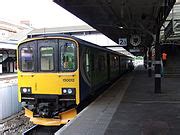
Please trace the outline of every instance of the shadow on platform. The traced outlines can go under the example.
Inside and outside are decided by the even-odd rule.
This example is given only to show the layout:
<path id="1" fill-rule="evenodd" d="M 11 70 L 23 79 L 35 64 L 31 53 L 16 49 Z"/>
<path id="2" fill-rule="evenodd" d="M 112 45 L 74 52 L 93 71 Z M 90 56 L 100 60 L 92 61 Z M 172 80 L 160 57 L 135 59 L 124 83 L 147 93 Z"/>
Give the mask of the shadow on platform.
<path id="1" fill-rule="evenodd" d="M 149 78 L 147 73 L 141 65 L 134 72 L 134 77 L 131 82 L 122 101 L 119 105 L 115 113 L 114 114 L 112 119 L 106 130 L 105 135 L 179 135 L 180 133 L 180 82 L 180 78 L 162 78 L 162 94 L 154 94 L 154 77 Z"/>

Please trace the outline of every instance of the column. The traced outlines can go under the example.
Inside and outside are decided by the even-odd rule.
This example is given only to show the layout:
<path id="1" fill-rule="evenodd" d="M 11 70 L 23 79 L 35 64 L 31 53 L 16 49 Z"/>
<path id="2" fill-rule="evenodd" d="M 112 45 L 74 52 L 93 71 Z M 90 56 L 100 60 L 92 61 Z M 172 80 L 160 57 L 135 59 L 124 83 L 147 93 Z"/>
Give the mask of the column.
<path id="1" fill-rule="evenodd" d="M 149 47 L 148 52 L 148 76 L 151 77 L 152 77 L 152 56 L 151 47 Z"/>
<path id="2" fill-rule="evenodd" d="M 153 92 L 157 93 L 161 93 L 161 49 L 159 39 L 160 33 L 160 29 L 161 28 L 157 27 L 156 37 L 155 50 L 155 91 Z"/>

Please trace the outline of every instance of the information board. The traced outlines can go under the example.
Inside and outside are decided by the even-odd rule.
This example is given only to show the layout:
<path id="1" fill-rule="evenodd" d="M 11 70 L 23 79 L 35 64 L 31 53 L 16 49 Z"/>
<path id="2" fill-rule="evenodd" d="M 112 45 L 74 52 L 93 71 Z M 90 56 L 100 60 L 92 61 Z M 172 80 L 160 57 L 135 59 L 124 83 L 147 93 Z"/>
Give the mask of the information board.
<path id="1" fill-rule="evenodd" d="M 127 38 L 119 38 L 119 46 L 123 46 L 121 47 L 126 46 L 127 46 Z"/>

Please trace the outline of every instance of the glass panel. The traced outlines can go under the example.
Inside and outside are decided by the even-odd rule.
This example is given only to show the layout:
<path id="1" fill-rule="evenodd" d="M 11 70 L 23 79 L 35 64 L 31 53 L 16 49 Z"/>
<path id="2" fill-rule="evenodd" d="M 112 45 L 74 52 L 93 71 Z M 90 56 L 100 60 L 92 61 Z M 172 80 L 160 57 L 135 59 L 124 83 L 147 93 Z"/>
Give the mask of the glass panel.
<path id="1" fill-rule="evenodd" d="M 89 70 L 90 66 L 89 68 L 90 65 L 89 64 L 89 55 L 90 54 L 86 53 L 86 72 L 89 72 L 90 68 Z"/>
<path id="2" fill-rule="evenodd" d="M 27 48 L 22 48 L 21 51 L 21 56 L 22 62 L 21 60 L 22 64 L 21 62 L 22 67 L 22 71 L 33 71 L 34 69 L 34 59 L 33 52 L 33 48 L 29 47 L 25 47 Z"/>
<path id="3" fill-rule="evenodd" d="M 0 54 L 0 62 L 4 61 L 3 60 L 3 54 Z"/>
<path id="4" fill-rule="evenodd" d="M 64 43 L 62 46 L 62 41 L 60 41 L 61 43 L 60 42 L 61 48 L 61 69 L 65 71 L 70 71 L 68 70 L 72 71 L 75 70 L 76 66 L 76 47 L 74 43 L 69 41 L 64 41 Z"/>
<path id="5" fill-rule="evenodd" d="M 54 50 L 53 47 L 41 47 L 40 49 L 41 57 L 40 55 L 41 70 L 48 71 L 49 70 L 53 70 L 54 68 L 54 58 L 53 54 Z"/>
<path id="6" fill-rule="evenodd" d="M 86 76 L 89 82 L 91 81 L 90 74 L 91 76 L 90 69 L 90 53 L 89 49 L 86 49 L 86 51 L 84 55 L 83 54 L 84 59 L 84 63 L 83 63 Z"/>

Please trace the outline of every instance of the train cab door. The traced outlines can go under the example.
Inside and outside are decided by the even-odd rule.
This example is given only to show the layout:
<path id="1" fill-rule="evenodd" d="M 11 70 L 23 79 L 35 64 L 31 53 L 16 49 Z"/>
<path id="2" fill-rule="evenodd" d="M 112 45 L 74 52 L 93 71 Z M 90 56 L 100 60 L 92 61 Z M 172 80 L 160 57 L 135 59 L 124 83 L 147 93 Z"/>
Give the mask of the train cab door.
<path id="1" fill-rule="evenodd" d="M 57 94 L 59 93 L 58 88 L 57 81 L 58 83 L 58 76 L 56 76 L 56 72 L 58 71 L 58 40 L 54 39 L 50 40 L 38 40 L 37 42 L 38 60 L 37 59 L 38 74 L 34 77 L 36 78 L 35 89 L 34 93 L 39 94 L 48 94 L 46 93 L 53 94 Z M 45 74 L 46 72 L 46 76 Z"/>

